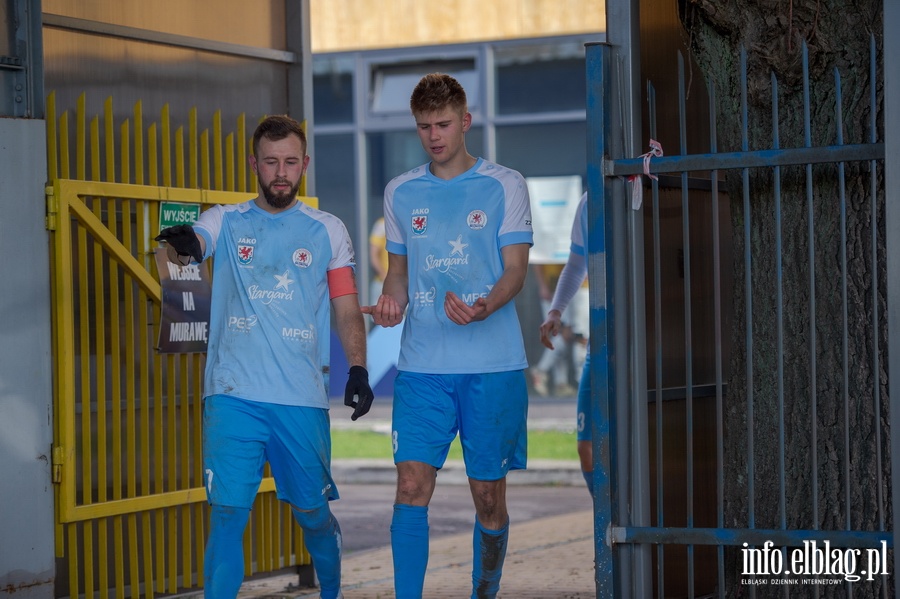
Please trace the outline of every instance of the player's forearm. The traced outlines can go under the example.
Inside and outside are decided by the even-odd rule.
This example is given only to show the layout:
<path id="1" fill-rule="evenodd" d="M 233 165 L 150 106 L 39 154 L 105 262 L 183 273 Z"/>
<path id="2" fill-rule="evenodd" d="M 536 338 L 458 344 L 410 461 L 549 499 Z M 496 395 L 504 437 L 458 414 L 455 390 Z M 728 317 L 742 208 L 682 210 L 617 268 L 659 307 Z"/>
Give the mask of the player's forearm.
<path id="1" fill-rule="evenodd" d="M 563 313 L 583 283 L 587 273 L 587 265 L 585 257 L 578 254 L 572 253 L 569 258 L 560 275 L 551 305 L 551 309 L 557 310 L 561 313 Z"/>
<path id="2" fill-rule="evenodd" d="M 514 299 L 517 294 L 523 289 L 527 271 L 526 267 L 511 265 L 507 265 L 503 273 L 488 295 L 485 299 L 487 305 L 488 315 L 492 314 Z"/>
<path id="3" fill-rule="evenodd" d="M 366 353 L 366 334 L 364 320 L 359 308 L 356 294 L 334 298 L 333 303 L 337 332 L 339 338 L 350 366 L 358 365 L 365 366 L 367 362 Z"/>
<path id="4" fill-rule="evenodd" d="M 390 296 L 395 300 L 402 310 L 405 310 L 408 303 L 408 277 L 406 273 L 397 272 L 397 269 L 389 269 L 384 281 L 382 294 Z"/>
<path id="5" fill-rule="evenodd" d="M 530 246 L 526 244 L 514 244 L 505 246 L 501 250 L 504 267 L 503 272 L 485 299 L 488 315 L 492 314 L 508 303 L 523 289 L 528 269 L 528 258 Z"/>

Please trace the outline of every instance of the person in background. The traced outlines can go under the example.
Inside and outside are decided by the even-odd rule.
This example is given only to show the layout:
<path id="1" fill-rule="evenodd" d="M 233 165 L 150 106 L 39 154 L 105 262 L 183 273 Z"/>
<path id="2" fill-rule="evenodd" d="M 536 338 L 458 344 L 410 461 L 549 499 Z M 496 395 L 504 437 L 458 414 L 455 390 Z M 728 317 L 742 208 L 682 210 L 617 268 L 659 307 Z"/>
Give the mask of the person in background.
<path id="1" fill-rule="evenodd" d="M 541 342 L 546 348 L 553 349 L 553 338 L 560 334 L 563 326 L 561 319 L 563 313 L 582 288 L 587 276 L 587 194 L 584 193 L 577 208 L 571 234 L 571 250 L 567 261 L 559 277 L 550 308 L 544 321 L 539 328 Z M 583 475 L 589 489 L 593 496 L 593 466 L 590 397 L 590 371 L 589 354 L 585 350 L 585 358 L 582 367 L 577 399 L 577 448 Z"/>
<path id="2" fill-rule="evenodd" d="M 388 253 L 386 249 L 386 239 L 384 217 L 379 217 L 373 224 L 369 237 L 369 257 L 373 275 L 370 285 L 370 290 L 369 301 L 374 303 L 381 294 L 388 267 Z"/>
<path id="3" fill-rule="evenodd" d="M 375 305 L 362 308 L 380 326 L 395 326 L 404 321 L 393 405 L 393 448 L 398 477 L 391 531 L 396 599 L 422 598 L 429 546 L 428 506 L 435 489 L 437 472 L 443 465 L 452 441 L 459 435 L 476 514 L 473 535 L 472 597 L 493 598 L 498 592 L 507 545 L 509 522 L 506 500 L 507 471 L 526 467 L 527 361 L 514 299 L 524 286 L 533 234 L 527 185 L 520 173 L 467 153 L 465 136 L 472 123 L 464 89 L 452 76 L 435 72 L 422 78 L 412 92 L 410 104 L 418 135 L 431 161 L 395 178 L 386 186 L 384 204 L 389 267 L 382 294 Z"/>
<path id="4" fill-rule="evenodd" d="M 211 507 L 210 532 L 205 553 L 204 594 L 207 599 L 235 598 L 240 588 L 244 573 L 243 535 L 267 460 L 275 478 L 278 498 L 289 503 L 300 526 L 317 575 L 322 599 L 341 598 L 341 529 L 328 504 L 340 496 L 331 475 L 331 444 L 326 372 L 328 368 L 331 308 L 335 312 L 337 332 L 350 365 L 344 403 L 354 408 L 353 421 L 369 412 L 373 397 L 366 369 L 366 337 L 354 276 L 355 260 L 350 238 L 341 220 L 299 202 L 296 195 L 309 162 L 306 137 L 299 123 L 286 116 L 271 116 L 262 121 L 255 131 L 249 165 L 258 179 L 258 197 L 238 205 L 217 205 L 204 212 L 194 224 L 167 228 L 155 239 L 166 242 L 169 261 L 184 265 L 214 256 L 210 335 L 204 383 L 202 447 L 207 496 Z"/>
<path id="5" fill-rule="evenodd" d="M 569 344 L 573 339 L 572 331 L 566 319 L 570 311 L 563 313 L 561 323 L 560 336 L 552 348 L 545 347 L 538 361 L 529 371 L 532 379 L 532 385 L 536 393 L 541 396 L 546 397 L 551 395 L 559 397 L 567 397 L 576 395 L 576 389 L 569 384 L 570 353 L 572 349 Z M 542 312 L 548 312 L 556 285 L 563 266 L 558 264 L 538 264 L 532 265 L 538 287 L 539 298 Z"/>

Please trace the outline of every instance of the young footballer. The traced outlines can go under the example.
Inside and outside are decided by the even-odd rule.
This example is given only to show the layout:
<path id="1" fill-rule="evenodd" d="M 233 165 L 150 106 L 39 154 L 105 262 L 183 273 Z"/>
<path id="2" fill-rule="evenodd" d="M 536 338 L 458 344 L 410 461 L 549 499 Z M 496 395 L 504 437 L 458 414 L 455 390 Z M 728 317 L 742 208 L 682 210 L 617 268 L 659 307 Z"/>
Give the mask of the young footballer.
<path id="1" fill-rule="evenodd" d="M 404 322 L 393 406 L 393 447 L 398 479 L 391 533 L 397 599 L 421 598 L 428 557 L 428 506 L 452 441 L 459 434 L 475 509 L 473 545 L 472 597 L 491 598 L 497 595 L 506 551 L 509 526 L 506 499 L 506 476 L 509 471 L 526 467 L 527 360 L 513 298 L 523 289 L 532 237 L 531 213 L 526 182 L 518 172 L 467 153 L 465 137 L 472 124 L 464 88 L 450 75 L 435 73 L 424 76 L 412 92 L 410 105 L 420 140 L 431 161 L 393 179 L 385 189 L 384 207 L 389 265 L 383 291 L 376 304 L 362 308 L 378 324 L 392 327 Z"/>

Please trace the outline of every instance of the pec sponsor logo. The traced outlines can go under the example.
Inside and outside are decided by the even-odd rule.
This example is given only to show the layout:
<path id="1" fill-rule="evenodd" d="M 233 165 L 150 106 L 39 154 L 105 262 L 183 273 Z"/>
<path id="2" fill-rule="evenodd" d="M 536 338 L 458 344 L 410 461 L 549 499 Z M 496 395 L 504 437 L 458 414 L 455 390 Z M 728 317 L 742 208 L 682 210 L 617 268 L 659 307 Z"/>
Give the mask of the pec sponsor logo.
<path id="1" fill-rule="evenodd" d="M 244 333 L 249 333 L 257 324 L 257 315 L 252 315 L 248 317 L 234 316 L 229 316 L 227 320 L 227 326 L 229 330 Z"/>
<path id="2" fill-rule="evenodd" d="M 429 290 L 423 291 L 415 291 L 413 300 L 416 305 L 420 307 L 433 305 L 436 297 L 436 289 L 432 286 Z"/>
<path id="3" fill-rule="evenodd" d="M 292 257 L 293 263 L 297 266 L 301 268 L 307 268 L 312 265 L 313 258 L 311 252 L 304 248 L 300 248 L 294 252 Z"/>
<path id="4" fill-rule="evenodd" d="M 472 210 L 467 217 L 467 224 L 471 230 L 479 230 L 484 228 L 487 223 L 487 216 L 485 212 L 481 210 Z"/>

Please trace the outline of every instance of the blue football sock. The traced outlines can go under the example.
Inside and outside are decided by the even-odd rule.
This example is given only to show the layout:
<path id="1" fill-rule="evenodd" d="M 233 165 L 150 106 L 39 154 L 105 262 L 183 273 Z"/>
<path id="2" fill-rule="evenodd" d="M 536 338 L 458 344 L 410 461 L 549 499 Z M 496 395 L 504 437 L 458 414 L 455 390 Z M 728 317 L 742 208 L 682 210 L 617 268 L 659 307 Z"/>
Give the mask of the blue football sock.
<path id="1" fill-rule="evenodd" d="M 391 527 L 391 540 L 394 571 L 395 599 L 421 599 L 423 593 L 424 581 L 428 559 L 429 543 L 428 507 L 402 504 L 395 504 Z"/>
<path id="2" fill-rule="evenodd" d="M 501 576 L 507 548 L 509 528 L 509 522 L 501 530 L 490 530 L 483 528 L 476 516 L 473 538 L 473 567 L 472 576 L 473 586 L 472 599 L 493 599 L 499 590 Z"/>
<path id="3" fill-rule="evenodd" d="M 314 510 L 303 511 L 296 508 L 292 510 L 296 519 L 303 530 L 304 543 L 312 558 L 314 568 L 320 584 L 320 595 L 322 599 L 335 599 L 340 595 L 341 577 L 341 554 L 342 538 L 339 524 L 327 504 Z"/>
<path id="4" fill-rule="evenodd" d="M 242 538 L 250 513 L 250 509 L 211 505 L 210 532 L 205 552 L 204 576 L 205 580 L 204 596 L 208 599 L 232 599 L 237 596 L 243 579 L 244 563 Z"/>
<path id="5" fill-rule="evenodd" d="M 594 497 L 593 482 L 593 471 L 582 471 L 583 476 L 587 484 L 587 487 L 592 497 Z"/>

